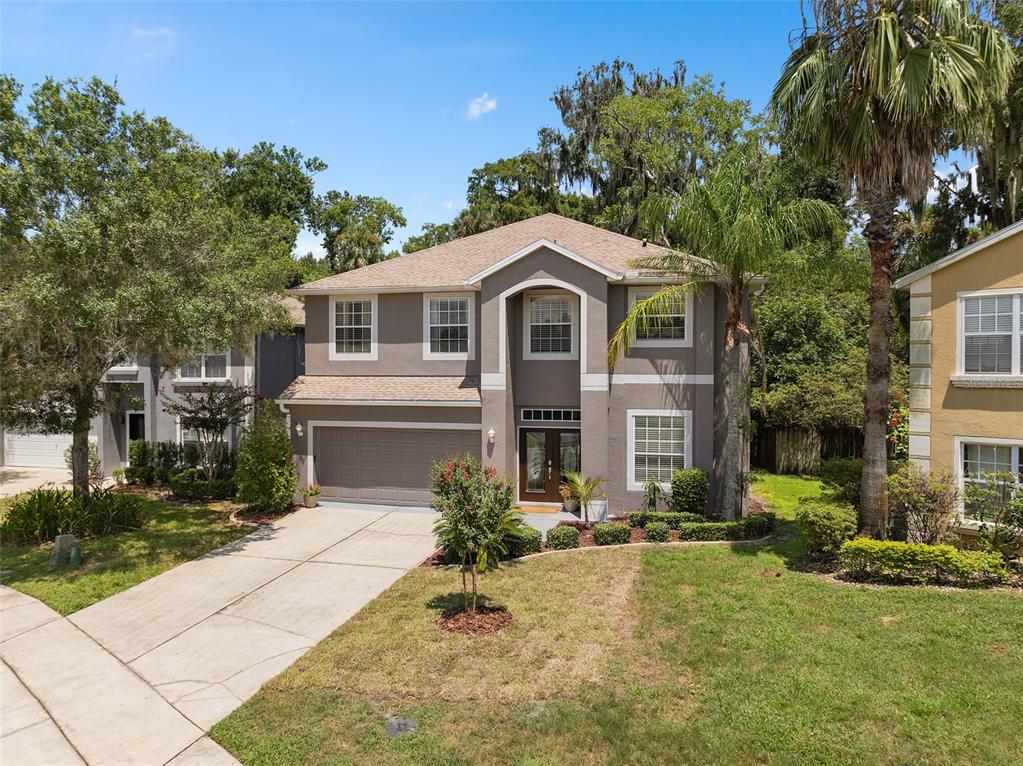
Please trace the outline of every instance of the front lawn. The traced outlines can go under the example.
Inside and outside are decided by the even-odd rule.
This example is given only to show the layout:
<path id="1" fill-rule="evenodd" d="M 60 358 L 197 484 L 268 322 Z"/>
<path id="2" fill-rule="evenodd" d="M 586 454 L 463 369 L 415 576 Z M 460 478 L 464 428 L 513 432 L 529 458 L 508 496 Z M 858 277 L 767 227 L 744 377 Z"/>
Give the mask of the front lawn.
<path id="1" fill-rule="evenodd" d="M 823 491 L 821 483 L 816 477 L 771 474 L 757 471 L 753 476 L 751 491 L 762 498 L 768 506 L 781 519 L 794 520 L 795 510 L 802 498 L 819 498 Z"/>
<path id="2" fill-rule="evenodd" d="M 2 583 L 37 598 L 62 614 L 67 615 L 157 575 L 174 566 L 202 555 L 245 534 L 248 528 L 229 520 L 230 510 L 223 504 L 179 506 L 147 497 L 149 520 L 141 530 L 115 535 L 82 540 L 83 567 L 53 569 L 47 564 L 51 546 L 28 545 L 20 546 L 4 545 L 0 551 L 0 568 L 11 571 L 3 576 Z"/>
<path id="3" fill-rule="evenodd" d="M 456 572 L 426 567 L 411 572 L 213 729 L 213 736 L 246 764 L 546 764 L 845 764 L 849 763 L 1002 764 L 1018 760 L 1019 701 L 1023 698 L 1023 599 L 1014 593 L 910 588 L 865 588 L 833 583 L 786 567 L 803 552 L 799 540 L 789 539 L 763 547 L 584 550 L 514 563 L 483 579 L 481 592 L 510 609 L 516 620 L 505 632 L 479 638 L 444 632 L 434 623 L 439 613 L 459 600 Z M 415 717 L 416 732 L 389 740 L 383 731 L 388 714 Z"/>

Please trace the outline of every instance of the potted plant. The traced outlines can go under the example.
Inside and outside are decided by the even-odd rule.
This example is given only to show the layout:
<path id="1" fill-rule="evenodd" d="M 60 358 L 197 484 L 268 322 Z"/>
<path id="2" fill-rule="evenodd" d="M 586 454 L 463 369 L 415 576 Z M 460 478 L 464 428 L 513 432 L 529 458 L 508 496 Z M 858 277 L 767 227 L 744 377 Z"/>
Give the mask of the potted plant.
<path id="1" fill-rule="evenodd" d="M 564 483 L 562 483 L 559 488 L 559 493 L 563 500 L 563 504 L 564 508 L 567 512 L 574 513 L 579 509 L 579 500 L 572 492 L 570 488 Z"/>
<path id="2" fill-rule="evenodd" d="M 318 505 L 318 498 L 321 493 L 321 489 L 319 485 L 315 484 L 310 484 L 303 488 L 303 495 L 306 507 L 313 508 Z"/>
<path id="3" fill-rule="evenodd" d="M 599 477 L 587 477 L 575 472 L 564 472 L 564 484 L 583 510 L 583 523 L 589 527 L 589 512 L 591 503 L 604 497 L 606 493 L 600 492 L 600 485 L 604 483 L 604 479 Z"/>

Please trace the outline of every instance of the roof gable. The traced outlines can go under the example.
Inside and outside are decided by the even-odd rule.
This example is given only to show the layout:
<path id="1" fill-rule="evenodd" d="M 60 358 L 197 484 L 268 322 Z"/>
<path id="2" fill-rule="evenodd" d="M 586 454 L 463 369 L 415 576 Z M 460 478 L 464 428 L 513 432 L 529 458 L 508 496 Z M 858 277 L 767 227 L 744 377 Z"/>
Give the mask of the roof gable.
<path id="1" fill-rule="evenodd" d="M 618 272 L 609 269 L 550 240 L 544 239 L 539 239 L 534 242 L 492 264 L 481 271 L 466 278 L 465 283 L 470 284 L 477 284 L 485 278 L 499 271 L 533 253 L 543 249 L 548 249 L 595 271 L 610 279 L 620 279 L 622 275 Z"/>
<path id="2" fill-rule="evenodd" d="M 950 254 L 895 281 L 894 287 L 902 289 L 917 281 L 930 275 L 937 271 L 966 258 L 1012 236 L 1023 233 L 1023 219 Z"/>

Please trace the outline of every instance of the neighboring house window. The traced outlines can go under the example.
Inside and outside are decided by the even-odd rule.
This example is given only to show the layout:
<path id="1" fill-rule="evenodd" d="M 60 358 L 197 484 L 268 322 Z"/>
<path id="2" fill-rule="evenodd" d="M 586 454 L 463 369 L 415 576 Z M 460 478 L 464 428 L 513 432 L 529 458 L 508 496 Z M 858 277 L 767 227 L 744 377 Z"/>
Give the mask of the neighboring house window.
<path id="1" fill-rule="evenodd" d="M 376 299 L 371 297 L 336 298 L 333 302 L 333 359 L 355 358 L 372 360 L 376 359 Z"/>
<path id="2" fill-rule="evenodd" d="M 966 440 L 958 439 L 960 452 L 957 458 L 961 465 L 962 491 L 964 496 L 969 485 L 986 483 L 984 474 L 1011 474 L 1016 477 L 1018 482 L 1023 484 L 1023 441 L 1011 440 L 999 440 L 994 443 L 981 440 Z M 972 519 L 982 515 L 974 512 L 965 504 L 966 515 Z"/>
<path id="3" fill-rule="evenodd" d="M 190 356 L 180 370 L 180 378 L 186 380 L 224 380 L 228 378 L 229 366 L 229 352 L 225 351 L 207 352 Z"/>
<path id="4" fill-rule="evenodd" d="M 688 333 L 690 317 L 689 307 L 692 301 L 680 295 L 672 299 L 663 310 L 648 315 L 644 324 L 635 328 L 634 346 L 643 347 L 691 346 Z M 648 299 L 657 293 L 659 288 L 629 288 L 629 305 Z"/>
<path id="5" fill-rule="evenodd" d="M 536 358 L 551 358 L 570 359 L 575 358 L 577 346 L 574 329 L 574 297 L 563 294 L 527 294 L 526 320 L 525 357 L 529 359 Z"/>
<path id="6" fill-rule="evenodd" d="M 468 295 L 426 295 L 424 297 L 424 359 L 437 358 L 472 358 L 473 314 L 473 301 Z"/>
<path id="7" fill-rule="evenodd" d="M 132 354 L 127 354 L 115 363 L 111 369 L 112 371 L 129 370 L 133 371 L 138 369 L 138 353 L 130 353 Z"/>
<path id="8" fill-rule="evenodd" d="M 961 298 L 962 323 L 961 354 L 962 371 L 967 374 L 988 374 L 1021 375 L 1020 359 L 1023 354 L 1023 339 L 1020 328 L 1021 296 L 1017 294 L 1000 294 L 971 295 Z"/>
<path id="9" fill-rule="evenodd" d="M 195 429 L 187 429 L 182 427 L 179 418 L 178 423 L 179 443 L 183 446 L 189 444 L 201 445 L 198 431 Z M 224 443 L 231 447 L 231 429 L 225 429 L 224 434 Z"/>
<path id="10" fill-rule="evenodd" d="M 691 443 L 690 423 L 692 415 L 688 412 L 660 410 L 629 410 L 627 414 L 628 420 L 628 472 L 629 490 L 642 490 L 647 481 L 655 481 L 665 487 L 669 486 L 673 472 L 691 465 L 690 447 Z"/>

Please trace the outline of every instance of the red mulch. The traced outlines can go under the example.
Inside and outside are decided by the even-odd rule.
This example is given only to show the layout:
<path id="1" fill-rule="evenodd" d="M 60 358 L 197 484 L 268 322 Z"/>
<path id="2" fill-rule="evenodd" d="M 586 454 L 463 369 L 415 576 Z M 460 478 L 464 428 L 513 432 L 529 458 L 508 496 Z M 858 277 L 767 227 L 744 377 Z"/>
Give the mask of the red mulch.
<path id="1" fill-rule="evenodd" d="M 437 619 L 437 624 L 447 631 L 477 636 L 493 634 L 510 626 L 513 620 L 511 613 L 503 607 L 492 607 L 480 606 L 475 613 L 461 610 L 446 613 Z"/>

